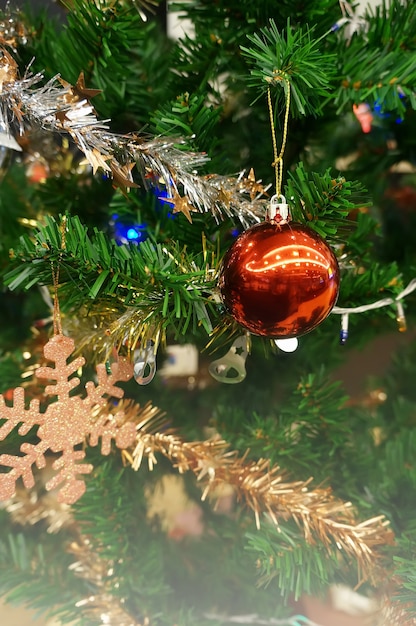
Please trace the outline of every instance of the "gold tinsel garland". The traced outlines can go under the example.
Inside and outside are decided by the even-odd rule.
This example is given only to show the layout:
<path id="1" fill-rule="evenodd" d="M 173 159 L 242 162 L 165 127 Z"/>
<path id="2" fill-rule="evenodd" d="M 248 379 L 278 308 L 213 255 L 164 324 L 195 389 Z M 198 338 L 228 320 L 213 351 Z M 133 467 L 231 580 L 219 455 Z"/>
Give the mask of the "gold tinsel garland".
<path id="1" fill-rule="evenodd" d="M 233 486 L 237 500 L 253 511 L 258 529 L 265 513 L 278 529 L 279 519 L 286 520 L 292 518 L 303 532 L 306 541 L 311 544 L 320 543 L 330 552 L 335 547 L 356 560 L 364 577 L 374 581 L 376 577 L 377 548 L 393 543 L 393 535 L 384 516 L 377 516 L 363 522 L 357 522 L 351 504 L 335 497 L 329 488 L 309 489 L 310 481 L 289 481 L 285 473 L 279 466 L 271 464 L 267 459 L 251 460 L 230 449 L 226 441 L 218 437 L 204 441 L 186 442 L 180 436 L 161 427 L 163 418 L 159 410 L 149 404 L 142 408 L 135 403 L 122 403 L 125 418 L 137 424 L 136 447 L 122 451 L 122 457 L 137 471 L 146 457 L 150 471 L 157 462 L 157 453 L 165 456 L 180 473 L 192 471 L 203 488 L 202 500 L 213 494 L 223 485 Z"/>
<path id="2" fill-rule="evenodd" d="M 279 520 L 293 518 L 304 533 L 305 539 L 312 544 L 321 543 L 329 552 L 335 548 L 354 558 L 358 563 L 362 576 L 381 588 L 382 594 L 391 577 L 378 562 L 377 549 L 393 542 L 393 534 L 382 515 L 360 523 L 356 521 L 351 505 L 335 497 L 329 489 L 309 489 L 310 481 L 288 481 L 283 471 L 265 459 L 254 461 L 231 450 L 223 439 L 216 437 L 206 441 L 187 442 L 167 428 L 165 414 L 149 403 L 142 407 L 130 401 L 121 400 L 116 411 L 112 405 L 94 409 L 94 419 L 113 418 L 119 411 L 126 422 L 135 422 L 137 432 L 135 445 L 121 452 L 124 462 L 138 472 L 145 458 L 151 471 L 154 467 L 159 453 L 167 458 L 180 473 L 191 471 L 203 488 L 202 499 L 213 496 L 221 485 L 231 485 L 240 503 L 249 507 L 254 513 L 258 526 L 263 513 L 279 528 Z M 81 533 L 82 529 L 73 520 L 69 510 L 62 511 L 62 506 L 48 495 L 28 498 L 27 491 L 19 489 L 14 497 L 5 503 L 5 508 L 18 524 L 35 524 L 42 520 L 47 523 L 48 532 L 58 532 L 62 527 L 69 526 L 75 538 L 66 548 L 76 558 L 70 569 L 90 585 L 93 590 L 91 594 L 79 600 L 76 605 L 90 619 L 105 619 L 114 626 L 150 626 L 149 616 L 138 621 L 127 612 L 123 600 L 114 596 L 112 589 L 119 584 L 114 575 L 113 563 L 101 557 L 94 542 Z M 415 620 L 403 610 L 403 606 L 394 600 L 394 587 L 385 591 L 385 603 L 382 614 L 388 616 L 386 623 L 403 626 L 415 626 Z"/>
<path id="3" fill-rule="evenodd" d="M 393 579 L 380 562 L 378 550 L 394 543 L 394 535 L 385 517 L 381 515 L 361 522 L 357 521 L 351 504 L 334 496 L 330 488 L 309 489 L 310 481 L 288 481 L 285 472 L 266 459 L 248 460 L 246 455 L 240 456 L 237 451 L 231 451 L 226 441 L 218 437 L 206 441 L 186 442 L 179 436 L 165 427 L 162 432 L 164 414 L 149 403 L 142 408 L 137 404 L 125 403 L 123 408 L 126 418 L 137 423 L 136 445 L 132 450 L 122 450 L 122 458 L 137 471 L 145 458 L 151 471 L 157 462 L 157 453 L 167 458 L 180 473 L 192 471 L 203 488 L 202 501 L 217 492 L 222 485 L 232 486 L 239 502 L 252 510 L 259 529 L 262 515 L 266 513 L 278 530 L 279 519 L 286 520 L 292 518 L 303 532 L 306 541 L 313 545 L 319 543 L 329 552 L 335 548 L 352 557 L 358 564 L 362 581 L 367 580 L 377 587 L 383 596 L 383 604 L 380 616 L 383 624 L 391 626 L 416 626 L 416 620 L 395 597 L 395 592 L 400 586 L 400 581 Z"/>

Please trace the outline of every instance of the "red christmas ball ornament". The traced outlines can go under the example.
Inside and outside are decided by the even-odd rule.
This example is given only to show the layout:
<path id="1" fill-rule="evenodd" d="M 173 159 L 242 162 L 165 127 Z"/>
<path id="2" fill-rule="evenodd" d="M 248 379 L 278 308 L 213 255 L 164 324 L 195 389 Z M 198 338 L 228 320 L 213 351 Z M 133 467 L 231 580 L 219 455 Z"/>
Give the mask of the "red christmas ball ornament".
<path id="1" fill-rule="evenodd" d="M 224 304 L 234 319 L 251 333 L 272 338 L 288 338 L 300 336 L 312 330 L 326 318 L 334 306 L 338 295 L 340 278 L 337 260 L 332 250 L 316 232 L 302 224 L 272 219 L 253 226 L 239 236 L 225 255 L 219 278 L 219 286 Z"/>

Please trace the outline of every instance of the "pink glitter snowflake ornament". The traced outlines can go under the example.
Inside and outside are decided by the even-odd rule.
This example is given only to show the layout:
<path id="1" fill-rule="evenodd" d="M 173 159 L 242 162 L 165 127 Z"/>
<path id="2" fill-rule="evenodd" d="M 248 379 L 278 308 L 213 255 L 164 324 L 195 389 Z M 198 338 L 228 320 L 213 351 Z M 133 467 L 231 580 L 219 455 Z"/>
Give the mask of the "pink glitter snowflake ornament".
<path id="1" fill-rule="evenodd" d="M 52 468 L 58 472 L 45 485 L 48 491 L 64 483 L 58 493 L 58 501 L 71 504 L 77 501 L 86 490 L 85 482 L 78 475 L 92 473 L 92 464 L 79 463 L 85 456 L 85 451 L 77 448 L 88 439 L 90 446 L 96 446 L 101 436 L 101 453 L 106 456 L 110 453 L 112 439 L 119 448 L 126 448 L 134 442 L 136 434 L 136 425 L 131 422 L 125 422 L 123 411 L 116 411 L 115 415 L 107 414 L 97 418 L 93 416 L 93 409 L 106 404 L 109 397 L 122 398 L 125 392 L 114 383 L 130 380 L 133 373 L 132 363 L 122 359 L 112 364 L 110 375 L 103 363 L 97 366 L 97 383 L 89 381 L 85 386 L 86 394 L 84 398 L 69 393 L 81 383 L 78 377 L 69 377 L 85 364 L 84 357 L 78 357 L 67 364 L 67 358 L 73 353 L 75 346 L 73 339 L 57 333 L 44 346 L 44 354 L 47 359 L 55 363 L 55 367 L 41 367 L 36 372 L 36 377 L 56 381 L 45 388 L 45 395 L 58 398 L 41 411 L 39 400 L 33 399 L 25 409 L 24 390 L 20 387 L 14 390 L 12 406 L 7 406 L 2 395 L 0 395 L 0 419 L 6 420 L 0 428 L 0 440 L 4 440 L 17 425 L 19 435 L 26 435 L 34 426 L 38 426 L 37 434 L 39 444 L 23 443 L 20 449 L 22 456 L 4 454 L 0 455 L 0 465 L 12 468 L 9 472 L 0 474 L 0 500 L 5 500 L 15 495 L 16 481 L 21 477 L 26 488 L 32 488 L 35 483 L 32 466 L 43 468 L 46 464 L 45 454 L 48 450 L 61 455 L 53 461 Z"/>

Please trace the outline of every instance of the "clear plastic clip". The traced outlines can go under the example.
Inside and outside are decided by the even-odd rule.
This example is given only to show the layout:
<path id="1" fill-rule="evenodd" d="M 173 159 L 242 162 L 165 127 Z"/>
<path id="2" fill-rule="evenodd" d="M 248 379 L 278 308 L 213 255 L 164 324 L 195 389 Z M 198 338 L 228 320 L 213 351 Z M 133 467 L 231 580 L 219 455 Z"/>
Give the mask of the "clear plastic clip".
<path id="1" fill-rule="evenodd" d="M 147 385 L 152 381 L 156 373 L 156 354 L 154 348 L 154 342 L 151 340 L 147 340 L 145 347 L 138 349 L 134 351 L 134 378 L 139 385 Z"/>
<path id="2" fill-rule="evenodd" d="M 243 335 L 236 339 L 227 353 L 222 357 L 212 362 L 209 366 L 209 372 L 214 379 L 222 383 L 233 384 L 243 381 L 246 376 L 245 362 L 249 352 L 249 335 Z"/>

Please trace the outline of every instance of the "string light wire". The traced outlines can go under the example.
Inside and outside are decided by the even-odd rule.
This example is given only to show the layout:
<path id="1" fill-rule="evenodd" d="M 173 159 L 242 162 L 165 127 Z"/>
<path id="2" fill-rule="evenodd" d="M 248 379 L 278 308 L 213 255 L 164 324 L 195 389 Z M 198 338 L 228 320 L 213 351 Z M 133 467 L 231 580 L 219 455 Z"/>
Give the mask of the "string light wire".
<path id="1" fill-rule="evenodd" d="M 348 308 L 344 307 L 339 307 L 335 306 L 332 310 L 332 314 L 346 314 L 363 313 L 367 311 L 389 306 L 398 302 L 403 299 L 411 293 L 416 290 L 416 278 L 412 279 L 405 289 L 395 298 L 384 298 L 375 302 L 368 304 L 355 307 Z"/>
<path id="2" fill-rule="evenodd" d="M 405 332 L 407 327 L 402 300 L 411 293 L 416 290 L 416 278 L 413 278 L 403 291 L 395 298 L 384 298 L 369 304 L 355 307 L 334 307 L 331 313 L 337 314 L 341 315 L 340 344 L 344 346 L 348 338 L 348 334 L 349 314 L 362 313 L 369 311 L 396 304 L 397 310 L 396 320 L 398 324 L 398 328 L 400 332 Z"/>
<path id="3" fill-rule="evenodd" d="M 295 615 L 287 618 L 279 619 L 276 618 L 264 619 L 255 614 L 242 615 L 238 615 L 226 617 L 220 615 L 208 613 L 203 616 L 206 618 L 220 620 L 224 623 L 269 626 L 321 626 L 319 624 L 302 615 Z"/>

